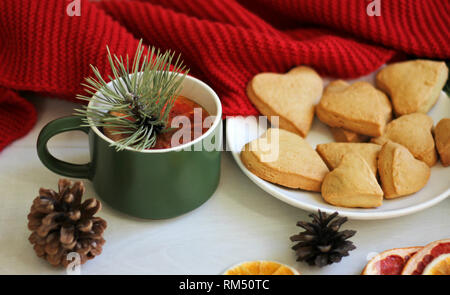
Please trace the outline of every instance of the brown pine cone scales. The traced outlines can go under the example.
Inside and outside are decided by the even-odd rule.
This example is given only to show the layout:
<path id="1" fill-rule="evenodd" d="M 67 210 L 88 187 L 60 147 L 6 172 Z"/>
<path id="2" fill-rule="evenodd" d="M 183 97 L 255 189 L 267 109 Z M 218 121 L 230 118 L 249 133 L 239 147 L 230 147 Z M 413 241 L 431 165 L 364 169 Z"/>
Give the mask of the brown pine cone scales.
<path id="1" fill-rule="evenodd" d="M 357 231 L 351 230 L 347 230 L 339 231 L 341 225 L 347 221 L 347 217 L 340 217 L 337 212 L 330 215 L 318 210 L 318 214 L 312 214 L 308 215 L 313 219 L 311 222 L 298 221 L 297 226 L 302 227 L 304 231 L 296 235 L 291 236 L 291 241 L 298 243 L 291 248 L 296 251 L 297 257 L 297 261 L 304 261 L 311 265 L 316 265 L 320 267 L 341 261 L 342 257 L 348 256 L 350 251 L 356 249 L 353 243 L 347 239 L 355 235 Z"/>
<path id="2" fill-rule="evenodd" d="M 80 256 L 80 263 L 83 264 L 88 260 L 102 253 L 102 247 L 105 242 L 102 236 L 107 226 L 106 221 L 99 217 L 93 217 L 101 208 L 101 202 L 93 198 L 82 201 L 82 197 L 85 190 L 84 186 L 82 182 L 73 182 L 66 179 L 60 179 L 58 183 L 58 193 L 50 189 L 41 188 L 39 191 L 39 196 L 34 199 L 28 218 L 28 228 L 32 233 L 29 238 L 30 243 L 34 245 L 34 249 L 37 255 L 45 259 L 51 264 L 55 266 L 67 266 L 71 261 L 67 260 L 67 255 L 72 252 L 77 252 Z"/>

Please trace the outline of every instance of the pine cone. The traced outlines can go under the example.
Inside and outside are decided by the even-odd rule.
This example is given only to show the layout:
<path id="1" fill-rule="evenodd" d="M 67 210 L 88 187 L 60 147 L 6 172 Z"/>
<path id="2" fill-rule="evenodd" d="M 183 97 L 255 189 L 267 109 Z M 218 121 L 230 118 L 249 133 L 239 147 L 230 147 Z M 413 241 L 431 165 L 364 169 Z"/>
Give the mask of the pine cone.
<path id="1" fill-rule="evenodd" d="M 81 264 L 94 257 L 101 254 L 103 245 L 106 241 L 101 237 L 107 225 L 106 221 L 98 217 L 93 217 L 101 208 L 101 202 L 92 198 L 81 202 L 85 189 L 82 182 L 73 182 L 66 179 L 60 179 L 58 183 L 58 193 L 53 190 L 41 188 L 39 191 L 39 196 L 34 199 L 28 218 L 28 228 L 32 233 L 29 238 L 30 243 L 34 245 L 34 249 L 37 255 L 45 259 L 51 264 L 55 266 L 61 265 L 65 267 L 72 261 L 67 261 L 67 255 L 72 252 L 77 252 L 80 256 Z"/>
<path id="2" fill-rule="evenodd" d="M 295 250 L 298 257 L 296 261 L 305 261 L 310 265 L 316 265 L 320 267 L 337 262 L 341 261 L 342 257 L 349 255 L 349 251 L 356 249 L 352 242 L 346 240 L 355 235 L 356 231 L 352 230 L 346 230 L 339 232 L 340 226 L 347 221 L 347 217 L 340 217 L 332 221 L 338 215 L 337 211 L 329 216 L 319 210 L 318 215 L 314 214 L 308 215 L 314 220 L 310 223 L 299 221 L 296 225 L 305 229 L 305 231 L 291 237 L 291 241 L 300 241 L 291 248 Z"/>

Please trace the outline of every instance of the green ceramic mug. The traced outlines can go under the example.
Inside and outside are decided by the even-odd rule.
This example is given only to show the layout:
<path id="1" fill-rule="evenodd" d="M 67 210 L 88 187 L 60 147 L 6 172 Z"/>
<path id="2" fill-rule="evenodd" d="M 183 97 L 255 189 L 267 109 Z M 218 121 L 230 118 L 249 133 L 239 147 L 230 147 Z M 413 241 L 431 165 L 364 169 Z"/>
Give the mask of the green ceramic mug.
<path id="1" fill-rule="evenodd" d="M 159 219 L 175 217 L 197 208 L 211 197 L 217 187 L 219 181 L 222 141 L 222 112 L 220 100 L 215 92 L 203 82 L 195 78 L 187 76 L 183 83 L 183 87 L 180 94 L 196 102 L 206 109 L 210 115 L 216 116 L 212 125 L 206 133 L 190 142 L 179 146 L 167 149 L 137 151 L 131 148 L 118 151 L 111 145 L 112 141 L 107 137 L 95 126 L 81 127 L 82 122 L 80 117 L 73 116 L 56 119 L 45 126 L 40 132 L 37 143 L 38 156 L 44 165 L 55 173 L 70 177 L 88 179 L 92 181 L 95 189 L 100 198 L 112 207 L 127 214 L 142 218 Z M 50 138 L 57 134 L 78 129 L 88 134 L 91 163 L 81 165 L 73 164 L 57 159 L 48 152 L 47 143 Z M 97 102 L 91 101 L 89 106 Z"/>

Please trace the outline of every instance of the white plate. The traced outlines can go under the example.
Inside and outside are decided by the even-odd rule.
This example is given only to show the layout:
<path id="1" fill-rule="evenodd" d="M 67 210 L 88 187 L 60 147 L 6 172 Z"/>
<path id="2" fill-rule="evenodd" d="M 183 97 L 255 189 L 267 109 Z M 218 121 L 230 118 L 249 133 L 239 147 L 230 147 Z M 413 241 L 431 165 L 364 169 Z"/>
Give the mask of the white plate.
<path id="1" fill-rule="evenodd" d="M 366 220 L 383 219 L 401 216 L 416 212 L 432 206 L 445 199 L 450 195 L 450 167 L 444 168 L 439 161 L 431 170 L 431 176 L 426 186 L 418 192 L 412 195 L 390 200 L 384 200 L 383 205 L 377 208 L 372 209 L 346 208 L 333 206 L 328 204 L 324 201 L 319 193 L 309 192 L 301 190 L 290 189 L 270 183 L 258 177 L 252 173 L 244 166 L 239 157 L 239 152 L 246 143 L 258 137 L 264 132 L 266 128 L 257 124 L 257 117 L 232 117 L 227 119 L 226 125 L 227 145 L 239 167 L 253 182 L 265 191 L 282 201 L 299 208 L 309 211 L 316 211 L 319 209 L 328 213 L 337 211 L 348 218 Z M 327 126 L 315 118 L 311 130 L 306 139 L 314 148 L 317 144 L 330 142 L 334 141 L 332 136 Z M 450 117 L 450 100 L 443 91 L 436 105 L 430 111 L 428 115 L 432 117 L 435 124 L 441 119 L 445 117 Z M 356 80 L 352 80 L 349 82 L 360 81 L 368 81 L 372 83 L 375 75 L 372 74 Z M 325 80 L 326 85 L 330 80 Z"/>

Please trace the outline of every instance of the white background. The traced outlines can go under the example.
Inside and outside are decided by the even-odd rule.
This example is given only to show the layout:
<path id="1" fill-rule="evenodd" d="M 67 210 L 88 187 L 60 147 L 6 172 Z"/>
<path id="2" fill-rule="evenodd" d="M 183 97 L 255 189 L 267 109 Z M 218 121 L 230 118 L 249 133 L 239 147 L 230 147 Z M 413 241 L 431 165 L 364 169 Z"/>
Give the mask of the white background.
<path id="1" fill-rule="evenodd" d="M 348 221 L 343 229 L 354 229 L 358 231 L 352 239 L 358 248 L 340 263 L 322 268 L 312 267 L 296 261 L 289 237 L 301 230 L 296 225 L 297 220 L 308 220 L 308 213 L 288 205 L 267 194 L 253 184 L 239 169 L 229 153 L 223 153 L 221 181 L 217 190 L 210 200 L 198 209 L 177 218 L 156 221 L 133 218 L 117 212 L 105 205 L 99 215 L 109 223 L 105 235 L 106 243 L 101 255 L 83 265 L 81 269 L 81 274 L 219 274 L 232 265 L 245 260 L 273 260 L 289 264 L 304 274 L 359 274 L 366 263 L 368 255 L 390 248 L 423 245 L 431 241 L 450 237 L 450 198 L 433 207 L 412 215 L 393 219 L 373 221 Z M 41 186 L 56 189 L 59 176 L 45 168 L 37 157 L 35 145 L 39 130 L 51 120 L 66 115 L 70 115 L 75 104 L 54 99 L 32 98 L 39 114 L 38 123 L 28 135 L 4 149 L 0 154 L 0 274 L 66 274 L 65 270 L 52 267 L 44 260 L 37 257 L 28 241 L 27 216 L 32 202 Z M 49 144 L 53 155 L 68 161 L 82 163 L 88 161 L 87 136 L 78 131 L 57 135 Z M 86 197 L 97 197 L 90 182 L 86 181 Z"/>

